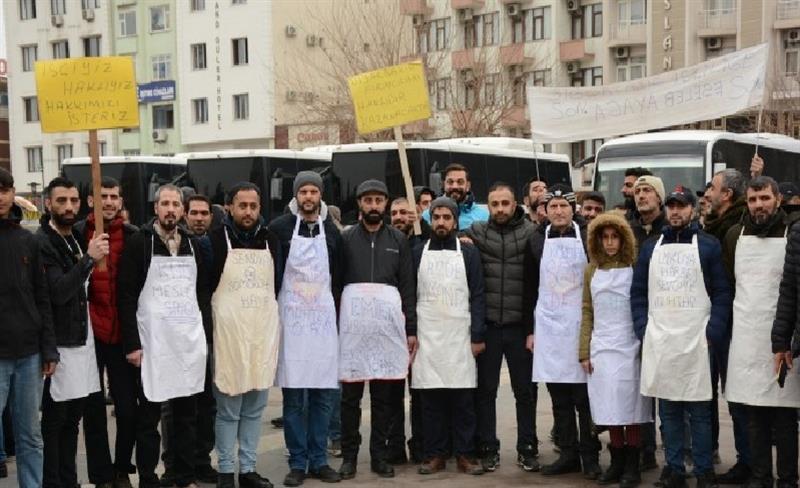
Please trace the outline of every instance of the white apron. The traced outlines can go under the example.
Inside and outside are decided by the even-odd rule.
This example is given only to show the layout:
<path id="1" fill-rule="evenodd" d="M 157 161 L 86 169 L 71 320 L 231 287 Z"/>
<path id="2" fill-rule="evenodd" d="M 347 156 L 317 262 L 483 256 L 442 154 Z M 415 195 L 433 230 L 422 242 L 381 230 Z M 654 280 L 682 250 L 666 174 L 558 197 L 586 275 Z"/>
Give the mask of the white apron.
<path id="1" fill-rule="evenodd" d="M 640 342 L 634 332 L 630 304 L 630 294 L 633 272 L 631 267 L 603 270 L 597 269 L 591 281 L 591 291 L 594 321 L 590 345 L 590 357 L 594 372 L 588 376 L 587 385 L 593 422 L 597 425 L 608 426 L 638 424 L 652 421 L 652 401 L 646 400 L 640 393 Z"/>
<path id="2" fill-rule="evenodd" d="M 322 219 L 318 219 L 319 233 L 315 238 L 300 237 L 298 231 L 302 218 L 297 216 L 278 300 L 282 336 L 276 381 L 276 386 L 288 388 L 320 388 L 333 389 L 338 388 L 338 333 L 336 325 L 336 310 L 331 288 L 331 279 L 326 238 Z"/>
<path id="3" fill-rule="evenodd" d="M 776 310 L 780 283 L 783 274 L 786 238 L 763 238 L 740 235 L 736 246 L 735 257 L 736 294 L 733 304 L 733 330 L 727 371 L 726 400 L 754 406 L 800 408 L 800 361 L 795 360 L 787 375 L 783 389 L 776 382 L 771 344 L 771 332 Z"/>
<path id="4" fill-rule="evenodd" d="M 173 398 L 184 397 L 203 391 L 206 371 L 207 347 L 201 314 L 196 296 L 197 268 L 194 256 L 156 256 L 152 254 L 154 235 L 151 239 L 151 261 L 143 288 L 139 297 L 136 315 L 142 350 L 141 376 L 145 395 L 150 402 L 162 402 Z"/>
<path id="5" fill-rule="evenodd" d="M 405 329 L 405 322 L 400 294 L 396 287 L 377 283 L 356 283 L 346 285 L 343 291 L 340 308 L 339 367 L 339 379 L 344 382 L 358 382 L 372 380 L 398 380 L 407 378 L 409 362 L 409 354 Z"/>
<path id="6" fill-rule="evenodd" d="M 87 397 L 89 394 L 100 391 L 99 373 L 98 373 L 94 342 L 94 337 L 87 301 L 87 335 L 86 342 L 83 346 L 71 347 L 57 347 L 60 358 L 55 371 L 51 378 L 50 387 L 50 395 L 54 401 L 59 402 Z M 88 278 L 84 285 L 84 289 L 88 289 Z M 84 255 L 78 246 L 79 256 Z"/>
<path id="7" fill-rule="evenodd" d="M 417 292 L 418 348 L 412 368 L 412 388 L 420 389 L 443 388 L 477 388 L 477 371 L 471 345 L 471 328 L 470 295 L 460 241 L 456 238 L 456 250 L 429 251 L 430 240 L 425 244 L 417 278 Z"/>
<path id="8" fill-rule="evenodd" d="M 706 401 L 712 399 L 709 350 L 706 335 L 711 309 L 711 302 L 706 290 L 700 260 L 696 234 L 690 244 L 675 243 L 662 246 L 663 234 L 655 246 L 649 267 L 648 321 L 643 344 L 641 382 L 641 395 L 674 401 Z"/>
<path id="9" fill-rule="evenodd" d="M 548 238 L 550 226 L 545 229 L 545 243 L 540 265 L 539 296 L 535 312 L 535 335 L 532 380 L 536 382 L 569 383 L 586 383 L 586 375 L 578 360 L 580 325 L 582 318 L 582 304 L 583 278 L 587 260 L 578 225 L 573 222 L 576 238 Z"/>
<path id="10" fill-rule="evenodd" d="M 274 289 L 274 263 L 269 249 L 232 249 L 226 228 L 224 229 L 228 250 L 227 257 L 219 283 L 212 297 L 212 307 L 214 323 L 214 383 L 221 392 L 230 396 L 238 395 L 255 390 L 267 390 L 274 383 L 280 337 L 280 331 L 278 307 Z"/>

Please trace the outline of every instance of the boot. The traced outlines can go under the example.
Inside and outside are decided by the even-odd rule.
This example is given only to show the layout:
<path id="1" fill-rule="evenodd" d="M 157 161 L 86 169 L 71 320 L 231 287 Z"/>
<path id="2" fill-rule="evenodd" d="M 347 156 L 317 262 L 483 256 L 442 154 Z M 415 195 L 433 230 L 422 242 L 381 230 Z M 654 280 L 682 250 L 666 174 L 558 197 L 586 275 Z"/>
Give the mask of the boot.
<path id="1" fill-rule="evenodd" d="M 602 474 L 602 470 L 599 464 L 599 453 L 594 454 L 596 455 L 591 455 L 581 458 L 582 470 L 584 479 L 595 480 Z"/>
<path id="2" fill-rule="evenodd" d="M 540 474 L 547 476 L 581 472 L 581 463 L 579 457 L 576 455 L 569 455 L 562 452 L 559 457 L 554 463 L 541 467 Z"/>
<path id="3" fill-rule="evenodd" d="M 339 475 L 340 473 L 342 479 L 346 480 L 355 478 L 357 471 L 357 460 L 354 458 L 345 458 L 339 470 Z"/>
<path id="4" fill-rule="evenodd" d="M 619 482 L 624 470 L 626 461 L 625 456 L 626 454 L 624 448 L 616 448 L 609 445 L 608 447 L 611 457 L 611 463 L 608 469 L 597 478 L 597 483 L 602 485 L 615 483 Z"/>
<path id="5" fill-rule="evenodd" d="M 620 488 L 633 488 L 637 486 L 641 483 L 641 477 L 639 464 L 640 460 L 640 448 L 632 446 L 625 446 L 625 460 L 624 471 L 620 480 Z"/>

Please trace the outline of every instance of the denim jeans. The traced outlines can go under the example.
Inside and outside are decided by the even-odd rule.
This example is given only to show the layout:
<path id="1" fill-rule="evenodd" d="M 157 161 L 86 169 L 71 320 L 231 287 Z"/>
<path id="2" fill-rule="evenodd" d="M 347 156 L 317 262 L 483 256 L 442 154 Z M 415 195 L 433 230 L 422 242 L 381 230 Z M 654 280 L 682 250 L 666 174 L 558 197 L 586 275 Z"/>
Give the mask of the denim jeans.
<path id="1" fill-rule="evenodd" d="M 1 421 L 0 424 L 0 463 L 6 462 L 5 443 L 4 432 L 4 428 Z M 4 412 L 5 408 L 5 404 L 0 405 L 0 417 Z"/>
<path id="2" fill-rule="evenodd" d="M 328 436 L 331 441 L 341 441 L 341 386 L 334 391 L 332 400 L 333 404 L 333 408 L 331 413 L 331 417 L 328 430 Z"/>
<path id="3" fill-rule="evenodd" d="M 218 471 L 225 474 L 234 473 L 235 461 L 234 450 L 238 439 L 238 444 L 239 474 L 254 472 L 256 468 L 257 450 L 262 428 L 261 419 L 264 410 L 267 404 L 268 390 L 255 390 L 239 395 L 230 396 L 220 392 L 214 385 L 214 394 L 217 404 L 217 413 L 215 423 L 215 446 L 218 456 Z"/>
<path id="4" fill-rule="evenodd" d="M 692 456 L 694 464 L 694 474 L 699 476 L 713 471 L 712 460 L 712 414 L 710 401 L 687 402 L 659 399 L 659 411 L 667 463 L 674 472 L 685 473 L 684 458 L 684 445 L 685 437 L 684 422 L 685 414 L 688 413 L 690 423 Z"/>
<path id="5" fill-rule="evenodd" d="M 327 464 L 327 448 L 328 429 L 334 402 L 338 389 L 305 389 L 283 388 L 283 402 L 284 434 L 286 445 L 289 451 L 289 469 L 315 472 Z"/>
<path id="6" fill-rule="evenodd" d="M 43 443 L 39 415 L 43 390 L 42 365 L 39 353 L 17 359 L 0 359 L 0 405 L 5 405 L 7 401 L 12 413 L 13 427 L 16 449 L 18 483 L 20 488 L 40 488 L 43 480 Z"/>

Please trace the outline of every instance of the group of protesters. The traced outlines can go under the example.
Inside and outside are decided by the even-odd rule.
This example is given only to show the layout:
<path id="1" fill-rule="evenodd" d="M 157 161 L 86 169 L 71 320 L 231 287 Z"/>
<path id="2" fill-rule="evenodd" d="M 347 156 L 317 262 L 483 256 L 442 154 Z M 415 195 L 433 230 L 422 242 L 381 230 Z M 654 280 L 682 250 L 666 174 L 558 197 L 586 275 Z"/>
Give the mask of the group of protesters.
<path id="1" fill-rule="evenodd" d="M 757 488 L 773 487 L 772 446 L 777 448 L 777 483 L 780 488 L 798 487 L 798 418 L 800 379 L 793 360 L 800 350 L 800 265 L 800 190 L 760 174 L 764 163 L 756 156 L 750 176 L 730 168 L 717 173 L 701 193 L 679 185 L 667 190 L 660 178 L 639 167 L 625 172 L 623 208 L 607 208 L 603 193 L 589 192 L 578 198 L 569 185 L 532 178 L 519 197 L 511 184 L 496 181 L 488 190 L 486 208 L 475 203 L 467 167 L 452 163 L 443 173 L 443 194 L 418 186 L 414 203 L 391 195 L 385 183 L 370 178 L 356 188 L 359 221 L 345 227 L 322 198 L 324 182 L 318 172 L 298 172 L 287 211 L 267 224 L 262 216 L 261 188 L 245 181 L 228 188 L 223 213 L 208 198 L 168 184 L 154 192 L 154 219 L 138 229 L 121 218 L 124 197 L 118 180 L 103 178 L 100 191 L 103 224 L 99 233 L 92 213 L 79 222 L 81 199 L 75 183 L 58 176 L 44 190 L 45 213 L 35 234 L 21 228 L 12 175 L 0 168 L 0 337 L 0 403 L 11 417 L 19 486 L 74 488 L 78 483 L 76 456 L 82 422 L 89 482 L 101 488 L 129 488 L 135 472 L 140 487 L 194 487 L 201 481 L 223 488 L 240 488 L 271 488 L 273 483 L 256 471 L 263 417 L 270 387 L 282 388 L 282 419 L 289 468 L 282 485 L 299 487 L 308 478 L 337 483 L 357 476 L 362 402 L 366 383 L 370 390 L 370 470 L 382 478 L 393 478 L 395 465 L 414 461 L 421 476 L 445 471 L 452 457 L 457 471 L 475 476 L 496 471 L 501 464 L 496 403 L 504 356 L 515 401 L 517 466 L 548 477 L 577 472 L 588 480 L 630 488 L 641 484 L 641 472 L 658 468 L 656 415 L 666 459 L 657 484 L 669 488 L 687 487 L 687 463 L 692 465 L 698 488 L 729 484 Z M 545 384 L 552 403 L 555 462 L 540 465 L 536 417 L 539 382 Z M 720 393 L 729 404 L 737 457 L 731 469 L 717 475 Z M 328 444 L 333 425 L 340 426 L 340 468 L 329 466 Z M 108 435 L 105 391 L 110 392 L 116 424 L 113 450 Z M 600 433 L 608 431 L 610 462 L 602 469 Z M 406 441 L 405 388 L 409 387 L 411 436 Z M 166 471 L 156 475 L 160 455 Z"/>

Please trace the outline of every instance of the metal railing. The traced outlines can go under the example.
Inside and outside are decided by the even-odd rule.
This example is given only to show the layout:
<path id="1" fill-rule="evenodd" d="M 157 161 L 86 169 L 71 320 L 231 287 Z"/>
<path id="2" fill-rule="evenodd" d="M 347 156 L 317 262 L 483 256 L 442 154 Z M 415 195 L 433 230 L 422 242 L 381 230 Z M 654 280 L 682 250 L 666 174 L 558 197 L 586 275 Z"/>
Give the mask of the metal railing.
<path id="1" fill-rule="evenodd" d="M 700 27 L 708 29 L 735 29 L 737 13 L 735 8 L 726 8 L 722 9 L 704 10 L 700 12 Z"/>

